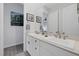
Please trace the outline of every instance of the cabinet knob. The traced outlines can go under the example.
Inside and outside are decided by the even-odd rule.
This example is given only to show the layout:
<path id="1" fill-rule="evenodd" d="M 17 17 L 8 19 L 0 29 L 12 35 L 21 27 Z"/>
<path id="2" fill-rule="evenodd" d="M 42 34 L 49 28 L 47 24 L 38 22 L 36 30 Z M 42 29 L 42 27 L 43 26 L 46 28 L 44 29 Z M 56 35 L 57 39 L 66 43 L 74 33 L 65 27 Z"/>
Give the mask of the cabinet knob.
<path id="1" fill-rule="evenodd" d="M 28 44 L 30 44 L 30 41 L 28 41 Z"/>
<path id="2" fill-rule="evenodd" d="M 37 41 L 38 40 L 35 40 L 35 44 Z"/>
<path id="3" fill-rule="evenodd" d="M 36 50 L 37 50 L 36 46 L 35 49 Z"/>

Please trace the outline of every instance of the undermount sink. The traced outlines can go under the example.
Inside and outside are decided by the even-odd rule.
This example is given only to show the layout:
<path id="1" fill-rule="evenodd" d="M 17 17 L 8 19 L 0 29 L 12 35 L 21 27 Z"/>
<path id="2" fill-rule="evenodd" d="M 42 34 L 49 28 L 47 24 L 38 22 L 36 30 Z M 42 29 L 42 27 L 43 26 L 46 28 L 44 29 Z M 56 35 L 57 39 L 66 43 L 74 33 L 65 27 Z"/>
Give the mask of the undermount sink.
<path id="1" fill-rule="evenodd" d="M 75 40 L 68 39 L 64 39 L 66 40 L 60 38 L 60 40 L 58 37 L 56 41 L 55 39 L 56 43 L 57 43 L 65 47 L 67 47 L 73 49 L 74 48 Z"/>
<path id="2" fill-rule="evenodd" d="M 73 49 L 75 44 L 75 40 L 67 38 L 66 39 L 60 38 L 55 37 L 57 36 L 52 36 L 48 35 L 47 39 L 49 40 L 49 39 L 54 43 L 58 43 L 56 44 L 61 45 L 68 48 Z"/>
<path id="3" fill-rule="evenodd" d="M 51 38 L 51 36 L 47 38 L 49 38 L 48 41 L 50 39 L 52 42 L 62 46 L 65 47 L 72 49 L 73 49 L 75 44 L 75 40 L 66 38 L 66 39 L 61 38 L 57 38 L 53 36 Z"/>
<path id="4" fill-rule="evenodd" d="M 60 38 L 56 38 L 58 37 L 48 35 L 48 37 L 43 36 L 45 35 L 40 34 L 36 35 L 38 34 L 33 35 L 40 38 L 44 38 L 42 39 L 46 38 L 44 39 L 53 43 L 57 43 L 55 44 L 68 48 L 73 49 L 75 44 L 75 40 L 67 38 L 66 39 Z"/>
<path id="5" fill-rule="evenodd" d="M 53 34 L 52 38 L 50 39 L 54 39 L 51 41 L 54 42 L 65 47 L 67 47 L 73 49 L 75 44 L 75 40 L 71 39 L 68 37 L 64 39 L 62 35 L 61 38 L 58 38 L 56 34 Z"/>

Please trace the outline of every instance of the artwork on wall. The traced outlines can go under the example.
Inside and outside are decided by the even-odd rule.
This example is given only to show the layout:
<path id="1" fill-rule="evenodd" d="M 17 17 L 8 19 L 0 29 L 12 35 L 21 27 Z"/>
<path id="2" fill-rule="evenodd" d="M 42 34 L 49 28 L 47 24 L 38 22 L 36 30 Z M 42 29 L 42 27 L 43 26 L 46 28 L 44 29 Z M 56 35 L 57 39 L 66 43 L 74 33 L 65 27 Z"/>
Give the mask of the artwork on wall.
<path id="1" fill-rule="evenodd" d="M 41 23 L 42 19 L 42 17 L 38 16 L 36 16 L 36 21 L 37 23 Z"/>
<path id="2" fill-rule="evenodd" d="M 18 13 L 13 11 L 11 11 L 11 24 L 10 22 L 11 26 L 23 26 L 23 14 Z"/>
<path id="3" fill-rule="evenodd" d="M 34 15 L 29 13 L 26 13 L 26 20 L 29 21 L 34 22 Z"/>
<path id="4" fill-rule="evenodd" d="M 79 15 L 78 17 L 78 24 L 79 22 Z"/>
<path id="5" fill-rule="evenodd" d="M 30 24 L 26 24 L 26 30 L 30 30 Z"/>

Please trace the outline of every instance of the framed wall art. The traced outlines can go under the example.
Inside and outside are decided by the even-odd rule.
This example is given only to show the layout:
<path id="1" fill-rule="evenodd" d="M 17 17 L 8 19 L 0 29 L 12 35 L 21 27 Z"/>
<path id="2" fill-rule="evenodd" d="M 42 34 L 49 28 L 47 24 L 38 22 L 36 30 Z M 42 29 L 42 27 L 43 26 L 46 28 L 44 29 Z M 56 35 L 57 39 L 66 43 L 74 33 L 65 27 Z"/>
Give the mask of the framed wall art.
<path id="1" fill-rule="evenodd" d="M 23 14 L 18 13 L 13 11 L 11 11 L 11 16 L 10 14 L 11 18 L 11 26 L 23 26 Z"/>
<path id="2" fill-rule="evenodd" d="M 38 16 L 36 16 L 36 21 L 37 23 L 41 23 L 42 19 L 42 17 Z"/>
<path id="3" fill-rule="evenodd" d="M 29 13 L 26 13 L 26 20 L 29 21 L 34 22 L 34 15 Z"/>
<path id="4" fill-rule="evenodd" d="M 26 24 L 26 30 L 30 30 L 30 24 Z"/>

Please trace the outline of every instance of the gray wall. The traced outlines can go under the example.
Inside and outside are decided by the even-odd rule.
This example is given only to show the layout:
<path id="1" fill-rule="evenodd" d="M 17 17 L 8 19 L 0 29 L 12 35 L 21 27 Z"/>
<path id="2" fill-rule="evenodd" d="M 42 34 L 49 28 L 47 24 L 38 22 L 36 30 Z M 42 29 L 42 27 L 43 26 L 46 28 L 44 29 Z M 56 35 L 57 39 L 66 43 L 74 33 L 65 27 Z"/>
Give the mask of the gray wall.
<path id="1" fill-rule="evenodd" d="M 23 13 L 23 5 L 16 3 L 9 3 L 11 4 L 7 3 L 9 4 L 4 4 L 4 49 L 6 47 L 10 47 L 11 46 L 23 43 L 23 27 L 21 26 L 11 26 L 10 23 L 11 19 L 10 16 L 10 12 L 13 11 L 20 13 L 24 14 Z"/>
<path id="2" fill-rule="evenodd" d="M 0 3 L 0 56 L 4 55 L 3 54 L 3 5 L 4 4 Z"/>

